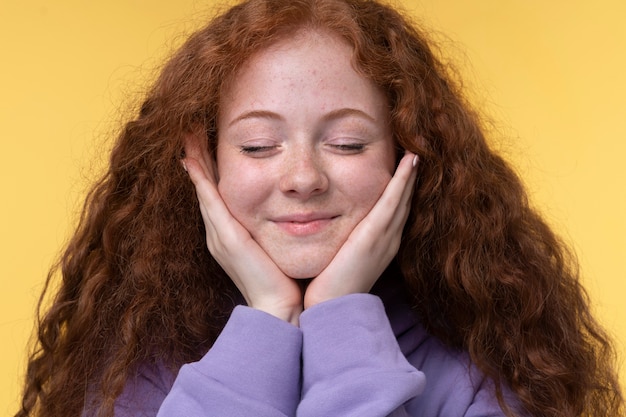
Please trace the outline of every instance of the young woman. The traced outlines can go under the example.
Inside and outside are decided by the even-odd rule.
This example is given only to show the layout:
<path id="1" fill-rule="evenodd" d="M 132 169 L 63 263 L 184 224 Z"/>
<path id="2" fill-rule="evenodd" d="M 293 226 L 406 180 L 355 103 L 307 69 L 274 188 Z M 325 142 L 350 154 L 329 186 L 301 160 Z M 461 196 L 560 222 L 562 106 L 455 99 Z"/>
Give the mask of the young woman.
<path id="1" fill-rule="evenodd" d="M 561 242 L 529 206 L 520 180 L 503 160 L 488 148 L 478 119 L 430 50 L 425 36 L 393 9 L 368 0 L 252 0 L 232 8 L 192 36 L 169 62 L 145 100 L 138 117 L 126 125 L 112 153 L 109 171 L 89 194 L 79 228 L 47 282 L 60 270 L 62 281 L 52 306 L 41 317 L 38 349 L 31 355 L 22 407 L 17 416 L 236 416 L 541 416 L 620 415 L 623 404 L 607 336 L 590 315 L 574 262 Z"/>

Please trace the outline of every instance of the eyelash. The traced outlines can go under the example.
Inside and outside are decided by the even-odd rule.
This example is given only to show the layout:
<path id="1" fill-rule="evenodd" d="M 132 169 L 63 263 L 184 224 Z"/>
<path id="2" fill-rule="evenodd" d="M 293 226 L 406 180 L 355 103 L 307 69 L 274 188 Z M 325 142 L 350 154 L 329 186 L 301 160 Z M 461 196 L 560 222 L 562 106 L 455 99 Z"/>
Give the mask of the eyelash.
<path id="1" fill-rule="evenodd" d="M 276 148 L 276 146 L 241 146 L 239 151 L 243 154 L 251 154 L 264 152 L 272 150 Z"/>
<path id="2" fill-rule="evenodd" d="M 331 147 L 340 151 L 351 153 L 357 153 L 365 149 L 365 144 L 359 143 L 350 143 L 348 144 L 331 144 Z M 243 154 L 257 154 L 270 151 L 276 148 L 276 146 L 241 146 L 239 151 Z"/>
<path id="3" fill-rule="evenodd" d="M 359 143 L 351 143 L 349 144 L 336 144 L 330 145 L 334 148 L 343 151 L 354 152 L 358 152 L 364 150 L 365 146 L 365 144 Z"/>

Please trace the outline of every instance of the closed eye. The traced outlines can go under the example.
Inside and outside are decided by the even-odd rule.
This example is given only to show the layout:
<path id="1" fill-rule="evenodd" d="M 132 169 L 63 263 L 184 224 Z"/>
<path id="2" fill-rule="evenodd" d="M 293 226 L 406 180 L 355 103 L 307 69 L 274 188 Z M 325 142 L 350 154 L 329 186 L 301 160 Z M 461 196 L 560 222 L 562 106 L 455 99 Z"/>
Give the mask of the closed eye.
<path id="1" fill-rule="evenodd" d="M 365 144 L 359 143 L 347 143 L 345 144 L 331 144 L 332 148 L 347 153 L 358 153 L 364 150 L 365 148 Z"/>
<path id="2" fill-rule="evenodd" d="M 243 154 L 248 154 L 258 156 L 262 156 L 262 154 L 271 152 L 279 147 L 276 145 L 271 145 L 269 146 L 240 146 L 240 152 Z"/>

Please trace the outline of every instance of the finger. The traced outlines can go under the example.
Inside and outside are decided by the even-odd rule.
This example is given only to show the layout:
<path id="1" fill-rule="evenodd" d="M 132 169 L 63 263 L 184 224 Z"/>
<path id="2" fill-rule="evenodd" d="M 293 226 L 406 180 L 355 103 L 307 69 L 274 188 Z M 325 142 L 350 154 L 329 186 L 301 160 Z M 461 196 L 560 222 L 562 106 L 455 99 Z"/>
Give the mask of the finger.
<path id="1" fill-rule="evenodd" d="M 387 232 L 394 236 L 397 242 L 395 242 L 399 245 L 405 225 L 410 213 L 412 198 L 414 193 L 417 175 L 417 171 L 416 167 L 418 162 L 417 156 L 415 156 L 415 164 L 403 191 L 401 198 L 396 207 L 396 211 L 392 217 L 389 225 L 387 229 Z"/>
<path id="2" fill-rule="evenodd" d="M 413 195 L 415 191 L 417 178 L 417 169 L 419 162 L 419 156 L 414 154 L 412 161 L 412 169 L 409 177 L 405 185 L 398 208 L 399 209 L 403 209 L 405 212 L 405 216 L 402 222 L 402 226 L 406 222 L 410 209 Z"/>
<path id="3" fill-rule="evenodd" d="M 380 223 L 386 230 L 397 216 L 398 211 L 406 212 L 408 208 L 416 177 L 416 168 L 418 159 L 417 155 L 407 152 L 400 162 L 394 175 L 383 192 L 379 200 L 371 210 L 370 215 L 384 219 L 387 218 L 386 222 Z"/>
<path id="4" fill-rule="evenodd" d="M 207 179 L 215 183 L 215 171 L 212 166 L 212 159 L 209 154 L 207 140 L 205 135 L 192 132 L 185 134 L 184 141 L 184 146 L 186 158 L 185 159 L 191 158 L 197 161 Z"/>
<path id="5" fill-rule="evenodd" d="M 189 175 L 195 187 L 197 197 L 206 228 L 207 236 L 207 242 L 213 250 L 218 239 L 223 239 L 231 235 L 223 230 L 231 230 L 237 226 L 233 225 L 234 221 L 228 209 L 222 199 L 215 185 L 206 175 L 199 162 L 191 157 L 186 157 L 185 161 Z"/>
<path id="6" fill-rule="evenodd" d="M 199 136 L 201 137 L 200 146 L 203 160 L 206 170 L 207 168 L 209 178 L 215 182 L 213 183 L 217 183 L 217 173 L 215 161 L 215 157 L 209 148 L 209 142 L 205 132 Z"/>
<path id="7" fill-rule="evenodd" d="M 400 206 L 410 204 L 411 198 L 413 194 L 415 187 L 417 175 L 417 169 L 419 162 L 419 156 L 408 152 L 403 159 L 410 160 L 412 164 L 407 168 L 408 163 L 404 160 L 405 166 L 402 170 L 408 170 L 409 175 L 404 184 L 404 186 L 400 200 Z"/>

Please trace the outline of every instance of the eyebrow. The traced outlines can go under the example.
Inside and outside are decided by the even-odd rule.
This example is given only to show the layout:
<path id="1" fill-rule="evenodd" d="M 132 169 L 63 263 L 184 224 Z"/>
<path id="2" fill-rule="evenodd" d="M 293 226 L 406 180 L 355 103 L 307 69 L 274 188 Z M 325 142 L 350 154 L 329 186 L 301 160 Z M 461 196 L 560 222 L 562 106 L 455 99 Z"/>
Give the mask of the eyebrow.
<path id="1" fill-rule="evenodd" d="M 341 108 L 332 111 L 324 115 L 323 118 L 324 121 L 330 121 L 352 116 L 360 117 L 372 122 L 376 122 L 376 119 L 367 113 L 361 110 L 352 108 Z"/>
<path id="2" fill-rule="evenodd" d="M 354 116 L 362 118 L 372 122 L 376 122 L 376 119 L 367 113 L 361 110 L 353 108 L 340 108 L 325 114 L 322 118 L 323 121 L 327 122 L 351 116 Z M 279 114 L 271 111 L 263 110 L 254 110 L 245 112 L 233 120 L 228 125 L 229 127 L 243 120 L 257 118 L 284 121 L 285 118 Z"/>
<path id="3" fill-rule="evenodd" d="M 245 112 L 233 120 L 228 124 L 229 127 L 243 120 L 257 118 L 276 120 L 284 121 L 284 117 L 277 113 L 269 111 L 263 110 L 253 110 L 251 111 Z"/>

